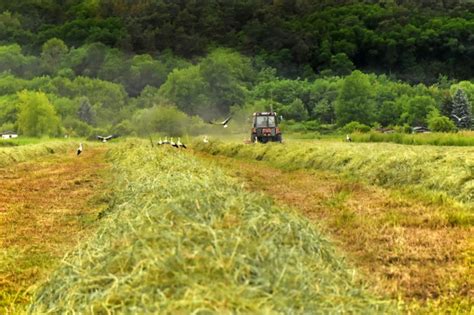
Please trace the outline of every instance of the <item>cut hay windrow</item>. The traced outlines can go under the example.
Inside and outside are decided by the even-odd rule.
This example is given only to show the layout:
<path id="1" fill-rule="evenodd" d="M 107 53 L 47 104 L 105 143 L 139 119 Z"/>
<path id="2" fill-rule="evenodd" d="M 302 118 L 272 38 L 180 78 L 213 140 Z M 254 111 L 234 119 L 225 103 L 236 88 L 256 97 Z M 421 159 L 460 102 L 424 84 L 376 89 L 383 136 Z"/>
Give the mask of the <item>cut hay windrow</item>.
<path id="1" fill-rule="evenodd" d="M 72 142 L 56 141 L 42 143 L 12 147 L 0 148 L 0 168 L 16 162 L 22 162 L 27 161 L 33 158 L 45 155 L 57 153 L 63 153 L 73 148 L 78 144 Z"/>
<path id="2" fill-rule="evenodd" d="M 232 157 L 266 161 L 276 167 L 293 170 L 298 169 L 314 169 L 335 171 L 347 175 L 362 179 L 369 183 L 387 187 L 410 187 L 416 190 L 432 192 L 439 197 L 449 196 L 470 206 L 474 206 L 474 148 L 467 147 L 408 146 L 386 143 L 353 143 L 318 141 L 309 142 L 303 141 L 298 141 L 282 144 L 271 143 L 250 145 L 231 142 L 222 142 L 217 140 L 206 143 L 195 141 L 192 148 L 215 155 L 219 154 Z"/>
<path id="3" fill-rule="evenodd" d="M 357 276 L 335 252 L 330 243 L 304 219 L 289 210 L 283 210 L 261 195 L 246 192 L 238 182 L 184 152 L 165 147 L 152 149 L 144 146 L 125 143 L 113 149 L 110 156 L 114 166 L 115 180 L 113 186 L 115 196 L 103 217 L 96 236 L 65 257 L 62 266 L 38 289 L 29 309 L 30 313 L 102 314 L 111 313 L 141 314 L 236 313 L 302 313 L 315 314 L 354 313 L 398 313 L 397 303 L 373 297 L 363 286 Z"/>

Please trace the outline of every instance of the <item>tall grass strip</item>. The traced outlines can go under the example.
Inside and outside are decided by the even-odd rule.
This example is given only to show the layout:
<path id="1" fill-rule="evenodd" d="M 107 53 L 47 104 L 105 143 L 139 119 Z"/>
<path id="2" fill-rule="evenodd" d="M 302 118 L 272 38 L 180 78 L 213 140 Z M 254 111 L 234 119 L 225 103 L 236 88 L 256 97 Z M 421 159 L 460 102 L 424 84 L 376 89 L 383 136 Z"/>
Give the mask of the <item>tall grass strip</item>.
<path id="1" fill-rule="evenodd" d="M 227 156 L 266 161 L 277 167 L 285 169 L 319 169 L 335 171 L 362 179 L 370 183 L 382 186 L 403 187 L 410 187 L 415 190 L 434 192 L 440 198 L 451 197 L 472 206 L 474 202 L 474 148 L 462 147 L 408 146 L 385 143 L 354 143 L 315 141 L 310 142 L 296 141 L 283 144 L 272 143 L 264 144 L 242 144 L 215 140 L 208 143 L 194 142 L 193 148 L 211 154 L 221 154 Z"/>
<path id="2" fill-rule="evenodd" d="M 352 135 L 352 140 L 356 142 L 389 142 L 408 145 L 423 145 L 446 146 L 474 146 L 474 132 L 464 131 L 466 132 L 454 133 L 433 133 L 411 134 L 396 133 L 386 134 L 376 132 L 366 133 L 357 133 Z"/>
<path id="3" fill-rule="evenodd" d="M 72 142 L 56 141 L 42 143 L 12 147 L 0 148 L 0 167 L 8 166 L 6 165 L 17 162 L 22 162 L 30 160 L 33 158 L 45 155 L 57 153 L 63 153 L 73 148 L 76 144 Z"/>
<path id="4" fill-rule="evenodd" d="M 261 195 L 246 192 L 241 185 L 217 169 L 212 169 L 187 153 L 166 147 L 154 148 L 125 143 L 112 150 L 115 178 L 114 186 L 115 196 L 95 237 L 64 258 L 64 263 L 37 292 L 29 309 L 30 313 L 63 313 L 104 314 L 108 313 L 161 314 L 215 313 L 220 314 L 248 313 L 269 314 L 274 313 L 343 314 L 397 313 L 398 309 L 395 303 L 373 297 L 363 288 L 355 274 L 335 252 L 330 243 L 305 220 L 288 210 L 283 210 Z"/>

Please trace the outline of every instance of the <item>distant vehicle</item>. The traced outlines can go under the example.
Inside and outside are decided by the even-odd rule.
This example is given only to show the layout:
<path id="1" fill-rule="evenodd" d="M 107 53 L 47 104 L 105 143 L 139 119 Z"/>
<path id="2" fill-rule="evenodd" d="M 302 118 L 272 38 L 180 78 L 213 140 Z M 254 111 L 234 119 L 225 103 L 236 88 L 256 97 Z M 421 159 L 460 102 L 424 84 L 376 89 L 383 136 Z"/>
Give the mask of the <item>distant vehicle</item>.
<path id="1" fill-rule="evenodd" d="M 415 126 L 417 127 L 412 127 L 411 129 L 412 133 L 429 133 L 431 132 L 427 127 L 419 126 Z"/>
<path id="2" fill-rule="evenodd" d="M 282 142 L 282 134 L 280 128 L 278 127 L 277 114 L 276 112 L 255 112 L 253 115 L 253 123 L 251 132 L 251 136 L 250 140 L 253 142 L 257 142 L 266 143 L 269 141 L 276 142 Z"/>
<path id="3" fill-rule="evenodd" d="M 2 139 L 9 139 L 18 138 L 18 134 L 12 131 L 6 131 L 1 133 L 0 134 Z"/>

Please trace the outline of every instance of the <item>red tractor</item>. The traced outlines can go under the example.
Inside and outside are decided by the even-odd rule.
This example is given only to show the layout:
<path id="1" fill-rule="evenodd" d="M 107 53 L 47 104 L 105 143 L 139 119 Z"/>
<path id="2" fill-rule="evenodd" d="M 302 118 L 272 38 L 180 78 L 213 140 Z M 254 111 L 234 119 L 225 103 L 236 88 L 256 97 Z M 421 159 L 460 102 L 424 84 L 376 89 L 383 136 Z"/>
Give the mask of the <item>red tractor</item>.
<path id="1" fill-rule="evenodd" d="M 265 143 L 269 141 L 276 142 L 282 142 L 282 136 L 280 128 L 278 127 L 277 114 L 276 112 L 257 112 L 253 114 L 253 122 L 251 134 L 251 141 Z"/>

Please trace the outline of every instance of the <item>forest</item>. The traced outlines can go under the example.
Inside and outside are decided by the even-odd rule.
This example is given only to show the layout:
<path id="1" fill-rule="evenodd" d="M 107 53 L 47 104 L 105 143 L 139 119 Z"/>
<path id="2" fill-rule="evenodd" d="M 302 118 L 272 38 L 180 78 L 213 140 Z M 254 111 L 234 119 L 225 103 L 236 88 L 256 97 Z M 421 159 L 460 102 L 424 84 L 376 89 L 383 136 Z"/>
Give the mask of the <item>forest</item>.
<path id="1" fill-rule="evenodd" d="M 209 129 L 205 121 L 231 115 L 243 121 L 252 111 L 274 109 L 281 115 L 283 129 L 301 132 L 329 132 L 345 126 L 347 131 L 386 127 L 403 131 L 415 126 L 425 126 L 435 131 L 452 131 L 471 128 L 474 87 L 472 72 L 474 59 L 474 9 L 471 1 L 224 1 L 113 1 L 109 0 L 0 2 L 0 131 L 15 130 L 28 136 L 65 135 L 87 136 L 103 132 L 143 135 L 153 132 L 164 132 L 175 135 L 203 133 Z"/>

